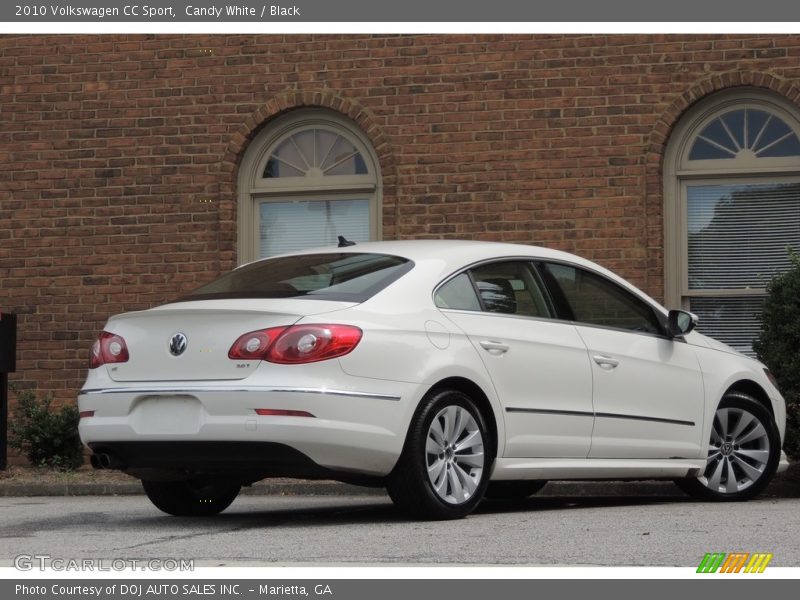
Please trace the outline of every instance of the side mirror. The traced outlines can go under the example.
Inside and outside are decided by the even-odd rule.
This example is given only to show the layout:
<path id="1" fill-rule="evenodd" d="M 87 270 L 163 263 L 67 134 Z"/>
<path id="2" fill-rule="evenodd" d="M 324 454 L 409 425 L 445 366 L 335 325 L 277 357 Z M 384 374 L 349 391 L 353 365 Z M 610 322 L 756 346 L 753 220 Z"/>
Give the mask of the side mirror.
<path id="1" fill-rule="evenodd" d="M 670 310 L 668 316 L 669 333 L 673 337 L 681 337 L 687 334 L 693 330 L 697 324 L 698 320 L 698 317 L 692 313 L 682 310 Z"/>

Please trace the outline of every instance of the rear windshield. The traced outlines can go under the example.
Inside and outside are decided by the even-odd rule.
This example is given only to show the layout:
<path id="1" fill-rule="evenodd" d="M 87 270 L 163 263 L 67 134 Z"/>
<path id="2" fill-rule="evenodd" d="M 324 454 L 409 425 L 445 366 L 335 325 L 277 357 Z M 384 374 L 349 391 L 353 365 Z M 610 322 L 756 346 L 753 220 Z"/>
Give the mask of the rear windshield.
<path id="1" fill-rule="evenodd" d="M 399 278 L 413 267 L 413 262 L 397 256 L 367 253 L 328 253 L 322 254 L 300 255 L 263 260 L 243 266 L 198 289 L 178 301 L 238 298 L 306 298 L 341 301 L 363 302 Z"/>

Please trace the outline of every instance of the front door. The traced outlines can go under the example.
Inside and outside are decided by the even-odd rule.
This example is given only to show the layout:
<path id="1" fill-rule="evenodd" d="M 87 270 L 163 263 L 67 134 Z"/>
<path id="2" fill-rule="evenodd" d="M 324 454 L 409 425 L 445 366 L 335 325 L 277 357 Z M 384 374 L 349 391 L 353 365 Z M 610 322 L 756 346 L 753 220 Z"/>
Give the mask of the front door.
<path id="1" fill-rule="evenodd" d="M 570 311 L 578 332 L 588 350 L 592 372 L 595 421 L 589 458 L 696 458 L 703 455 L 701 436 L 704 407 L 704 386 L 698 360 L 692 348 L 681 340 L 667 336 L 662 322 L 651 305 L 610 279 L 584 269 L 564 264 L 541 264 L 543 277 L 550 287 L 559 286 L 554 295 Z"/>

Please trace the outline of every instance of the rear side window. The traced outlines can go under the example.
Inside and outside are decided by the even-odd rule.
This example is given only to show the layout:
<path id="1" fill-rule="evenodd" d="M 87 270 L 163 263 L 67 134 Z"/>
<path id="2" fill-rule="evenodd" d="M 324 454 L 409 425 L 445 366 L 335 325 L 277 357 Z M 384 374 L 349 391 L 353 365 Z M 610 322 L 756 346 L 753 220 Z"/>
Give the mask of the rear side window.
<path id="1" fill-rule="evenodd" d="M 260 261 L 243 266 L 198 289 L 178 301 L 237 298 L 307 298 L 342 301 L 363 302 L 395 281 L 413 268 L 414 262 L 396 256 L 368 253 L 328 253 L 273 258 Z"/>
<path id="2" fill-rule="evenodd" d="M 558 287 L 553 291 L 555 298 L 565 305 L 560 312 L 572 312 L 563 316 L 575 321 L 606 327 L 657 334 L 664 333 L 652 307 L 623 288 L 603 277 L 585 270 L 568 265 L 544 263 L 543 268 L 543 275 L 551 288 Z"/>
<path id="3" fill-rule="evenodd" d="M 462 273 L 441 286 L 435 293 L 434 300 L 437 307 L 447 309 L 451 309 L 480 311 L 481 307 L 470 279 L 466 273 Z"/>
<path id="4" fill-rule="evenodd" d="M 488 312 L 533 317 L 551 318 L 553 314 L 548 301 L 529 263 L 520 261 L 504 261 L 478 266 L 470 271 L 479 294 L 484 311 Z"/>
<path id="5" fill-rule="evenodd" d="M 434 298 L 436 307 L 533 317 L 552 318 L 555 313 L 536 272 L 528 262 L 518 261 L 499 261 L 493 263 L 483 264 L 455 277 L 440 287 L 436 292 Z"/>

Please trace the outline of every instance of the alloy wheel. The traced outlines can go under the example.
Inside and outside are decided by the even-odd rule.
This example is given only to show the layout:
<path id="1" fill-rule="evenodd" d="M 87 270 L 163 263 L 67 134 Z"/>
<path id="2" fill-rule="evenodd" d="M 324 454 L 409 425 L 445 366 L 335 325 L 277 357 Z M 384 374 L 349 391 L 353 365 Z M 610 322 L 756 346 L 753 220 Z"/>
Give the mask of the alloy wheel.
<path id="1" fill-rule="evenodd" d="M 764 425 L 757 416 L 741 408 L 727 407 L 716 410 L 709 443 L 707 464 L 704 474 L 698 480 L 710 490 L 723 494 L 734 494 L 747 489 L 762 477 L 767 467 L 770 456 L 770 441 L 768 433 Z"/>
<path id="2" fill-rule="evenodd" d="M 483 475 L 484 461 L 484 441 L 479 427 L 474 417 L 466 408 L 456 405 L 450 405 L 440 410 L 431 422 L 426 439 L 426 467 L 429 480 L 436 494 L 447 503 L 456 505 L 465 503 L 474 495 Z"/>

